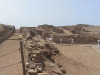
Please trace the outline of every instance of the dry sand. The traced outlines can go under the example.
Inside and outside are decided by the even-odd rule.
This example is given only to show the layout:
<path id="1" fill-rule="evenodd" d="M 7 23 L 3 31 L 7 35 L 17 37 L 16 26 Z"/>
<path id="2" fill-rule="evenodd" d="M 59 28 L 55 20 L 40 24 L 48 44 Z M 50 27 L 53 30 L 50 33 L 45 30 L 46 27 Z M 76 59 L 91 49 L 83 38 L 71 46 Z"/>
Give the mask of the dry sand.
<path id="1" fill-rule="evenodd" d="M 67 71 L 67 75 L 100 75 L 100 53 L 94 49 L 96 47 L 93 47 L 85 45 L 55 45 L 65 57 L 66 58 L 62 58 L 63 60 L 62 59 L 63 63 L 62 61 L 64 67 L 65 67 Z"/>
<path id="2" fill-rule="evenodd" d="M 22 75 L 22 67 L 21 63 L 19 63 L 17 62 L 21 61 L 20 55 L 18 48 L 19 49 L 20 48 L 19 44 L 19 40 L 15 40 L 19 37 L 16 36 L 18 35 L 16 34 L 14 35 L 7 40 L 3 42 L 0 46 L 0 75 Z M 1 56 L 8 53 L 9 53 L 11 52 L 13 52 L 14 53 L 12 53 L 4 56 Z M 15 52 L 12 51 L 15 51 Z M 16 65 L 13 65 L 14 64 Z M 16 50 L 18 50 L 17 51 Z"/>

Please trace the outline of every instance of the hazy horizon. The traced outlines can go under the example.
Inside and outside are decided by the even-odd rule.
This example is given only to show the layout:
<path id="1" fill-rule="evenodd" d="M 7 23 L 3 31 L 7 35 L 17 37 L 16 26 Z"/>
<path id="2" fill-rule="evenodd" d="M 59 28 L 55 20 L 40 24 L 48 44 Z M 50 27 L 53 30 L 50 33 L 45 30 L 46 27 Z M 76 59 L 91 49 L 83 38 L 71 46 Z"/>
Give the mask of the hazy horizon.
<path id="1" fill-rule="evenodd" d="M 98 0 L 87 0 L 89 1 L 85 0 L 47 0 L 49 1 L 45 0 L 0 0 L 0 23 L 3 24 L 13 25 L 17 27 L 15 28 L 18 28 L 22 26 L 34 27 L 39 25 L 46 24 L 58 26 L 70 25 L 83 24 L 87 24 L 99 26 L 100 24 L 99 20 L 100 18 L 100 1 Z"/>

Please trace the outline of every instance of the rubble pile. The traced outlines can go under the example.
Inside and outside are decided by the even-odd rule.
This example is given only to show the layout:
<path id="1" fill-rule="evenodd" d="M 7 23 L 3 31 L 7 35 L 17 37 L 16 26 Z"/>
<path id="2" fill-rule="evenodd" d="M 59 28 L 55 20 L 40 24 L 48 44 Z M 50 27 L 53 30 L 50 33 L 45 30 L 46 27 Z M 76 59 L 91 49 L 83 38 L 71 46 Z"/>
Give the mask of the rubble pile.
<path id="1" fill-rule="evenodd" d="M 62 74 L 66 73 L 66 71 L 62 69 L 60 69 L 62 68 L 58 66 L 56 62 L 55 64 L 55 59 L 53 59 L 57 56 L 55 55 L 59 55 L 59 50 L 51 44 L 45 40 L 44 41 L 43 36 L 39 35 L 36 36 L 31 39 L 27 39 L 29 40 L 24 39 L 24 44 L 25 50 L 24 50 L 26 67 L 27 75 L 56 75 L 54 74 L 59 75 L 64 75 Z"/>

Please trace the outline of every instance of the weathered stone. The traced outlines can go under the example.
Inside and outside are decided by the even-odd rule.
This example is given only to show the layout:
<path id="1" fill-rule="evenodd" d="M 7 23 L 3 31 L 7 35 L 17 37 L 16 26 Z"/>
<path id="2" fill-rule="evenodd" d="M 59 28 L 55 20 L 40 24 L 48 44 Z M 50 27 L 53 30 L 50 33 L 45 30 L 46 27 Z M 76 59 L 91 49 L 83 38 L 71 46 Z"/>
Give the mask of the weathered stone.
<path id="1" fill-rule="evenodd" d="M 32 63 L 30 63 L 29 66 L 30 69 L 35 69 L 36 68 L 36 64 Z"/>
<path id="2" fill-rule="evenodd" d="M 35 47 L 34 50 L 38 50 L 40 49 Z"/>
<path id="3" fill-rule="evenodd" d="M 32 69 L 28 69 L 28 74 L 31 75 L 38 75 L 37 71 L 36 71 Z"/>
<path id="4" fill-rule="evenodd" d="M 62 67 L 61 63 L 57 63 L 57 64 L 59 68 Z"/>
<path id="5" fill-rule="evenodd" d="M 36 59 L 32 58 L 32 61 L 36 63 L 41 63 L 42 61 L 42 59 Z"/>
<path id="6" fill-rule="evenodd" d="M 41 56 L 41 51 L 37 51 L 36 54 L 36 55 Z"/>
<path id="7" fill-rule="evenodd" d="M 48 73 L 38 73 L 38 75 L 51 75 Z"/>
<path id="8" fill-rule="evenodd" d="M 58 75 L 63 75 L 62 71 L 58 68 L 60 67 L 57 67 L 57 66 L 53 68 L 52 72 Z"/>
<path id="9" fill-rule="evenodd" d="M 44 46 L 40 46 L 40 49 L 44 49 Z"/>
<path id="10" fill-rule="evenodd" d="M 35 62 L 36 66 L 43 67 L 43 63 L 36 63 Z"/>
<path id="11" fill-rule="evenodd" d="M 38 66 L 37 65 L 36 69 L 38 73 L 42 73 L 43 72 L 43 68 Z"/>
<path id="12" fill-rule="evenodd" d="M 29 63 L 27 62 L 26 64 L 25 62 L 26 68 L 29 68 Z"/>
<path id="13" fill-rule="evenodd" d="M 42 56 L 38 56 L 35 54 L 34 53 L 32 57 L 36 59 L 42 58 L 40 57 Z"/>
<path id="14" fill-rule="evenodd" d="M 60 69 L 64 75 L 65 73 L 66 75 L 66 70 L 62 67 Z"/>

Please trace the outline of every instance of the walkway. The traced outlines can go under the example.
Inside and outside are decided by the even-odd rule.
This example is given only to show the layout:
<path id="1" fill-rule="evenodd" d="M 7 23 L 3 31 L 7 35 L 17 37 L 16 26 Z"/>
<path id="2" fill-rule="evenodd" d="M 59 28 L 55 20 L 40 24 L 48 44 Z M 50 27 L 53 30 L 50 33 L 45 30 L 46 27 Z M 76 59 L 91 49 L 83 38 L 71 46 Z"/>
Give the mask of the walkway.
<path id="1" fill-rule="evenodd" d="M 19 50 L 20 47 L 19 40 L 16 39 L 18 39 L 18 35 L 17 34 L 19 33 L 15 34 L 7 40 L 3 42 L 0 46 L 0 75 L 22 75 L 22 66 L 20 61 L 21 61 Z"/>

